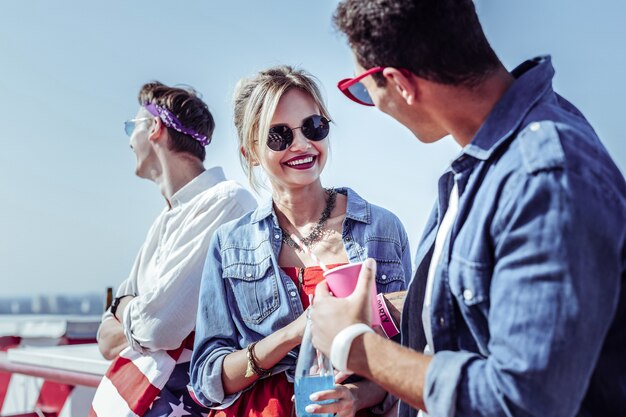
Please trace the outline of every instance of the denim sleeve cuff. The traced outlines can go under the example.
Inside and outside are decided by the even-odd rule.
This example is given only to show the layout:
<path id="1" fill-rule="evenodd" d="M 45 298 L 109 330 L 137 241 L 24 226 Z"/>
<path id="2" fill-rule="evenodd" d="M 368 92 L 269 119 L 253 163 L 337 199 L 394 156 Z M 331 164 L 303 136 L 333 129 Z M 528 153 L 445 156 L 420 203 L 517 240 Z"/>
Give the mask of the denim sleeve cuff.
<path id="1" fill-rule="evenodd" d="M 480 356 L 469 352 L 461 352 L 441 351 L 434 355 L 427 371 L 424 389 L 424 402 L 428 411 L 429 415 L 437 416 L 454 417 L 456 414 L 456 404 L 458 388 L 463 376 L 463 371 L 466 365 Z"/>
<path id="2" fill-rule="evenodd" d="M 245 390 L 235 393 L 229 395 L 225 395 L 222 380 L 222 368 L 225 357 L 237 349 L 230 347 L 223 347 L 215 350 L 211 353 L 211 357 L 216 357 L 210 367 L 205 365 L 204 370 L 202 374 L 200 386 L 194 385 L 194 391 L 201 402 L 209 408 L 219 410 L 227 408 L 235 402 Z"/>

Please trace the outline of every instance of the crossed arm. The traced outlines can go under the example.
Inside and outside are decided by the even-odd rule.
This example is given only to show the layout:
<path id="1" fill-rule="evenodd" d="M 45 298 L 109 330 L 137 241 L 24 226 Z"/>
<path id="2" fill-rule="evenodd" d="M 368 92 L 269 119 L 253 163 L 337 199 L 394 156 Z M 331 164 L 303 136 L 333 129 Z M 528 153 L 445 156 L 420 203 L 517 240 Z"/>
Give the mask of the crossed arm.
<path id="1" fill-rule="evenodd" d="M 128 346 L 128 342 L 124 333 L 121 323 L 112 317 L 103 320 L 99 327 L 98 336 L 98 346 L 101 353 L 106 360 L 113 360 L 122 350 Z"/>
<path id="2" fill-rule="evenodd" d="M 126 308 L 133 297 L 129 295 L 121 299 L 116 314 L 117 318 L 112 315 L 106 318 L 102 321 L 98 331 L 98 346 L 101 353 L 105 359 L 112 360 L 125 348 L 128 346 L 128 341 L 125 335 L 123 327 L 121 323 Z"/>
<path id="3" fill-rule="evenodd" d="M 181 232 L 161 267 L 161 275 L 155 279 L 157 283 L 152 291 L 142 293 L 135 297 L 129 296 L 121 300 L 116 313 L 117 321 L 110 313 L 106 313 L 98 331 L 98 345 L 103 356 L 108 359 L 113 359 L 130 343 L 133 349 L 139 351 L 171 350 L 177 348 L 194 328 L 197 306 L 197 297 L 200 285 L 200 278 L 207 248 L 210 237 L 220 225 L 245 213 L 249 207 L 242 206 L 236 196 L 225 194 L 220 196 L 218 201 L 199 209 L 189 221 L 188 227 Z M 142 248 L 128 279 L 121 284 L 118 294 L 137 294 L 137 284 L 139 263 L 144 262 L 144 249 Z"/>

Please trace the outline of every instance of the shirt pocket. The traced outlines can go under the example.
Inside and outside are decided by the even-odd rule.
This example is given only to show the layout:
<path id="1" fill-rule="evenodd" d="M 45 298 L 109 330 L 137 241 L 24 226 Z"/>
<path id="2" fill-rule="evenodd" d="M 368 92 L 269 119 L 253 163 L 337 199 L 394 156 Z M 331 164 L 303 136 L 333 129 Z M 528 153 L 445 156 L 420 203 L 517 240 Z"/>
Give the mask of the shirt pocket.
<path id="1" fill-rule="evenodd" d="M 278 308 L 280 304 L 279 299 L 277 278 L 270 257 L 268 257 L 257 263 L 237 263 L 224 267 L 223 272 L 223 276 L 229 283 L 232 289 L 242 320 L 247 323 L 257 325 L 261 322 Z"/>
<path id="2" fill-rule="evenodd" d="M 405 273 L 404 269 L 400 263 L 375 258 L 377 263 L 376 284 L 378 293 L 387 293 L 404 290 L 406 288 L 405 281 Z"/>
<path id="3" fill-rule="evenodd" d="M 493 273 L 493 269 L 491 265 L 464 259 L 453 253 L 449 266 L 448 274 L 450 289 L 455 299 L 461 314 L 479 348 L 483 353 L 487 353 L 487 344 L 489 340 L 489 331 L 488 318 L 490 306 L 490 300 L 489 293 L 491 280 Z"/>
<path id="4" fill-rule="evenodd" d="M 376 281 L 378 292 L 391 292 L 403 290 L 406 286 L 405 284 L 407 272 L 404 269 L 402 263 L 402 255 L 400 243 L 395 239 L 382 236 L 371 236 L 366 239 L 365 247 L 366 249 L 365 257 L 369 257 L 375 259 L 377 264 Z"/>

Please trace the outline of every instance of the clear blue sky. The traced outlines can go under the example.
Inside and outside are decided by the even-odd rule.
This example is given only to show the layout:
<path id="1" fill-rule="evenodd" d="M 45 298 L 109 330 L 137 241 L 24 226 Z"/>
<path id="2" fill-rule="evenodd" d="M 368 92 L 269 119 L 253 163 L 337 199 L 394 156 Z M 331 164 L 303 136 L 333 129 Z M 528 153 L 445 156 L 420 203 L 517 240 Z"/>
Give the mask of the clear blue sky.
<path id="1" fill-rule="evenodd" d="M 68 294 L 103 290 L 124 280 L 149 227 L 165 203 L 154 184 L 134 177 L 134 160 L 121 124 L 137 112 L 136 92 L 144 82 L 156 79 L 168 84 L 190 84 L 202 93 L 218 122 L 213 142 L 208 148 L 207 166 L 222 165 L 229 177 L 246 182 L 238 162 L 230 99 L 237 80 L 269 65 L 287 63 L 305 68 L 321 80 L 333 119 L 332 155 L 323 179 L 326 186 L 349 185 L 366 198 L 397 213 L 404 222 L 414 247 L 435 197 L 436 179 L 459 150 L 450 138 L 433 145 L 422 145 L 404 128 L 375 109 L 363 108 L 343 98 L 335 87 L 337 81 L 353 73 L 350 52 L 343 39 L 331 26 L 331 15 L 337 1 L 286 0 L 210 2 L 118 1 L 96 2 L 12 0 L 0 3 L 0 276 L 3 296 L 48 293 Z M 626 67 L 626 27 L 623 23 L 626 7 L 623 1 L 609 0 L 592 4 L 578 0 L 527 1 L 477 0 L 479 14 L 493 47 L 509 69 L 537 54 L 551 53 L 556 70 L 555 88 L 586 114 L 621 169 L 626 170 L 623 122 L 626 118 L 626 87 L 622 76 Z"/>

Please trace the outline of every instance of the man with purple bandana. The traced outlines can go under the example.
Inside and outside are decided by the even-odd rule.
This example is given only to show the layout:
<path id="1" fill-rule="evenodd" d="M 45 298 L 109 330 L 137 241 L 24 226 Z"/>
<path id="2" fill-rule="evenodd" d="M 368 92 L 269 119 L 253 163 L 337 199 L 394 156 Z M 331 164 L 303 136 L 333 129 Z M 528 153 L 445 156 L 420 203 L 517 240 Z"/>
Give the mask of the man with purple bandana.
<path id="1" fill-rule="evenodd" d="M 203 165 L 206 154 L 205 148 L 210 142 L 214 127 L 213 118 L 207 106 L 192 89 L 172 88 L 157 82 L 144 84 L 139 93 L 139 108 L 135 117 L 125 123 L 125 129 L 130 138 L 130 146 L 136 156 L 136 176 L 156 182 L 166 202 L 165 208 L 154 222 L 138 255 L 129 276 L 118 288 L 116 297 L 111 307 L 104 315 L 98 333 L 98 345 L 104 357 L 113 359 L 128 346 L 145 355 L 158 351 L 169 351 L 179 348 L 194 330 L 200 281 L 207 248 L 213 232 L 217 227 L 246 213 L 257 205 L 253 196 L 240 185 L 225 178 L 222 169 L 217 167 L 206 170 Z M 179 360 L 169 380 L 145 416 L 168 415 L 175 410 L 184 415 L 199 415 L 201 411 L 187 393 L 189 361 Z"/>

